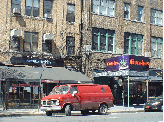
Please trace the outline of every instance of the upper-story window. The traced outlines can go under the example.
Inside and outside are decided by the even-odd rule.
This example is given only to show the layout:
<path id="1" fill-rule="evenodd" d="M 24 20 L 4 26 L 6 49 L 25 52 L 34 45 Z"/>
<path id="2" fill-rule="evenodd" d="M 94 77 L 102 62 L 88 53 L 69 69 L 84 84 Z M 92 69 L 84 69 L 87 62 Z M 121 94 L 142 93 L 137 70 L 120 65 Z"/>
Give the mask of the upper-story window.
<path id="1" fill-rule="evenodd" d="M 113 0 L 93 0 L 92 4 L 93 6 L 92 5 L 93 11 L 92 9 L 93 13 L 104 15 L 114 16 L 115 5 L 115 1 Z"/>
<path id="2" fill-rule="evenodd" d="M 52 0 L 44 0 L 43 11 L 44 17 L 47 18 L 52 18 Z"/>
<path id="3" fill-rule="evenodd" d="M 92 41 L 92 50 L 95 51 L 102 51 L 106 52 L 109 51 L 113 52 L 113 48 L 114 36 L 115 32 L 112 30 L 102 29 L 96 28 L 92 28 L 92 34 L 93 32 Z"/>
<path id="4" fill-rule="evenodd" d="M 33 52 L 37 52 L 38 50 L 38 33 L 34 32 L 36 33 L 32 32 L 24 32 L 24 51 Z"/>
<path id="5" fill-rule="evenodd" d="M 75 22 L 75 4 L 72 4 L 68 3 L 67 6 L 67 10 L 66 21 L 71 22 Z"/>
<path id="6" fill-rule="evenodd" d="M 138 21 L 143 21 L 143 7 L 142 6 L 138 6 Z"/>
<path id="7" fill-rule="evenodd" d="M 75 37 L 67 36 L 66 39 L 66 51 L 67 55 L 74 55 L 75 53 Z"/>
<path id="8" fill-rule="evenodd" d="M 12 13 L 20 13 L 21 11 L 21 0 L 11 0 Z"/>
<path id="9" fill-rule="evenodd" d="M 130 19 L 130 4 L 128 3 L 124 3 L 124 18 Z"/>
<path id="10" fill-rule="evenodd" d="M 163 25 L 163 11 L 152 9 L 151 10 L 151 23 L 159 25 Z"/>
<path id="11" fill-rule="evenodd" d="M 162 46 L 163 48 L 163 39 L 162 38 L 152 37 L 151 40 L 151 56 L 154 57 L 162 58 L 163 54 L 162 56 L 163 51 Z"/>
<path id="12" fill-rule="evenodd" d="M 46 41 L 42 43 L 42 52 L 51 53 L 52 53 L 52 40 L 44 40 Z"/>
<path id="13" fill-rule="evenodd" d="M 20 51 L 20 38 L 16 37 L 12 37 L 10 44 L 10 49 L 13 51 Z"/>
<path id="14" fill-rule="evenodd" d="M 143 46 L 143 35 L 137 34 L 129 33 L 125 32 L 127 33 L 124 33 L 124 51 L 126 54 L 141 55 L 143 54 L 143 49 L 144 51 Z"/>
<path id="15" fill-rule="evenodd" d="M 25 15 L 32 16 L 36 17 L 39 16 L 39 0 L 26 0 L 26 9 L 25 7 L 26 11 L 25 9 Z"/>

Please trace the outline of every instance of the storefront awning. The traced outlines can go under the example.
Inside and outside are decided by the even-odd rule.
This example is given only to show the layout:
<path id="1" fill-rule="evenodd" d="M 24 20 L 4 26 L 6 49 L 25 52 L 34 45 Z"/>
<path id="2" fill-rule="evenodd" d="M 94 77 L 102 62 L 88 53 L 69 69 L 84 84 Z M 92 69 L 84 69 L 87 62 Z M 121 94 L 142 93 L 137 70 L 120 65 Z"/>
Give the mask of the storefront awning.
<path id="1" fill-rule="evenodd" d="M 41 78 L 41 79 L 52 80 L 69 81 L 80 81 L 81 83 L 83 82 L 87 82 L 89 83 L 93 81 L 86 76 L 79 72 L 76 72 L 70 71 L 66 69 L 61 67 L 55 68 L 47 68 L 43 71 L 41 67 L 9 67 L 0 67 L 1 75 L 2 80 L 3 78 L 7 79 L 8 78 L 12 78 L 16 80 L 20 80 L 21 79 L 25 81 L 26 82 L 40 82 L 40 76 Z M 41 76 L 42 73 L 42 77 Z"/>

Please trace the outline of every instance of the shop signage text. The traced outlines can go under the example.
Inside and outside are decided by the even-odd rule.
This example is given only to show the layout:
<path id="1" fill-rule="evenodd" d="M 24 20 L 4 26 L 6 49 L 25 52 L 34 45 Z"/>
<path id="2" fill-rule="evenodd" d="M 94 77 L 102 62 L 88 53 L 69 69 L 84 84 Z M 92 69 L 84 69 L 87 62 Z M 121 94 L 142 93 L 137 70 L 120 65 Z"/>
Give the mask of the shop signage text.
<path id="1" fill-rule="evenodd" d="M 106 61 L 106 71 L 115 71 L 128 69 L 133 70 L 142 70 L 144 71 L 149 69 L 149 58 L 141 56 L 128 55 L 124 55 L 124 56 L 115 57 L 111 58 L 108 58 Z"/>
<path id="2" fill-rule="evenodd" d="M 136 65 L 149 66 L 149 62 L 144 62 L 143 60 L 141 61 L 135 61 L 134 59 L 130 59 L 130 60 L 129 64 L 132 65 Z"/>
<path id="3" fill-rule="evenodd" d="M 59 67 L 63 67 L 64 65 L 64 60 L 60 59 L 49 59 L 43 58 L 31 57 L 33 58 L 29 57 L 11 57 L 10 59 L 11 63 L 15 65 L 20 65 L 18 64 L 22 65 L 26 65 L 37 66 L 41 66 L 42 63 L 45 63 L 47 67 L 48 66 L 50 66 L 57 67 L 55 66 Z"/>

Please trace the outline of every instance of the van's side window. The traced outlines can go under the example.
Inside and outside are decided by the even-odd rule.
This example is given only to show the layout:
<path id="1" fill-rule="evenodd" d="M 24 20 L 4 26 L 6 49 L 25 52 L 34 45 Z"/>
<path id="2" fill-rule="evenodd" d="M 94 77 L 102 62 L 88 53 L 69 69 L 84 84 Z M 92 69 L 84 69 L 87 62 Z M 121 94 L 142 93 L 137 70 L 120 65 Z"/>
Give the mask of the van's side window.
<path id="1" fill-rule="evenodd" d="M 101 91 L 104 92 L 105 92 L 105 90 L 102 86 L 101 88 Z"/>
<path id="2" fill-rule="evenodd" d="M 78 94 L 78 88 L 76 86 L 72 86 L 69 92 L 70 93 L 71 93 L 72 95 L 73 91 L 77 91 Z"/>

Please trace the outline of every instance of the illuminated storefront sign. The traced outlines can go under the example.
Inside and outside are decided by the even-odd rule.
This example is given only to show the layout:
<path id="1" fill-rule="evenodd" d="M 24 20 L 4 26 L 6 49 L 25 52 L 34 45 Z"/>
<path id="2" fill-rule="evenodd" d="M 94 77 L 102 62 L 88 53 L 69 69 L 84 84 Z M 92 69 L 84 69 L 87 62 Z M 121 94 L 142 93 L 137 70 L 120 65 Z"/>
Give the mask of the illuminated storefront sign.
<path id="1" fill-rule="evenodd" d="M 17 65 L 26 65 L 37 66 L 41 66 L 42 63 L 46 63 L 46 66 L 61 67 L 65 66 L 64 65 L 64 60 L 60 59 L 49 59 L 43 58 L 31 57 L 33 58 L 29 57 L 11 57 L 10 60 L 12 64 Z"/>
<path id="2" fill-rule="evenodd" d="M 106 71 L 112 71 L 123 70 L 127 69 L 134 70 L 140 70 L 145 71 L 149 69 L 149 58 L 147 57 L 140 56 L 128 55 L 124 55 L 122 56 L 110 58 L 109 57 L 106 61 Z"/>

